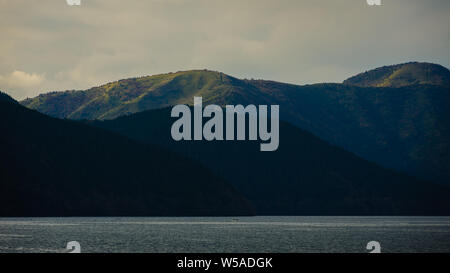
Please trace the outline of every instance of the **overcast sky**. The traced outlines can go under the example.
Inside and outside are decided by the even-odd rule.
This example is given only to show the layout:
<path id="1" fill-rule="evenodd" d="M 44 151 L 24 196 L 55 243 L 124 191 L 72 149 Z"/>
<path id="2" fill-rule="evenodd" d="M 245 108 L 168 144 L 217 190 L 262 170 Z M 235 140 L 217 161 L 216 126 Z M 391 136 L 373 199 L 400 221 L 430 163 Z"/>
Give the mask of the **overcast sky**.
<path id="1" fill-rule="evenodd" d="M 82 6 L 68 6 L 65 0 L 0 0 L 0 89 L 19 99 L 54 90 L 83 89 L 124 78 L 193 69 L 206 69 L 217 70 L 241 78 L 259 78 L 300 84 L 322 82 L 340 82 L 352 75 L 379 66 L 412 61 L 425 61 L 438 63 L 450 68 L 450 0 L 382 0 L 382 6 L 368 6 L 365 0 L 203 0 L 82 0 Z"/>

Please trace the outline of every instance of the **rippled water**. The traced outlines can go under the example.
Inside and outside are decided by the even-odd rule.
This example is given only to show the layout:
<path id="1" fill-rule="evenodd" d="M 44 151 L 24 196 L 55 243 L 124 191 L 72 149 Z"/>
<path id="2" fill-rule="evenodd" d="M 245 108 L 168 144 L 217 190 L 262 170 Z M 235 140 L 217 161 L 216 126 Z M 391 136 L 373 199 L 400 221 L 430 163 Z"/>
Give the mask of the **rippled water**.
<path id="1" fill-rule="evenodd" d="M 68 241 L 79 241 L 82 252 L 161 252 L 165 253 L 180 252 L 291 252 L 366 252 L 366 243 L 373 240 L 381 243 L 381 252 L 450 252 L 450 217 L 239 217 L 235 218 L 219 217 L 197 217 L 193 218 L 171 217 L 167 218 L 151 217 L 110 218 L 97 217 L 93 218 L 0 218 L 0 252 L 63 252 Z"/>

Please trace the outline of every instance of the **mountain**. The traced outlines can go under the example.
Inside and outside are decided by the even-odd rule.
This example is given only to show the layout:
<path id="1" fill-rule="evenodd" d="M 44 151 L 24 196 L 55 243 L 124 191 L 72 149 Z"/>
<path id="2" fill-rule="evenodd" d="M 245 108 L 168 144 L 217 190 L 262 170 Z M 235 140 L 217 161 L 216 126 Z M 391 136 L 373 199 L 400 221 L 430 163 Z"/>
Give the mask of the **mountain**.
<path id="1" fill-rule="evenodd" d="M 281 118 L 313 134 L 330 143 L 341 147 L 359 156 L 384 166 L 422 178 L 450 185 L 450 89 L 447 84 L 449 80 L 449 70 L 439 65 L 419 63 L 410 63 L 367 72 L 367 77 L 357 76 L 346 81 L 342 84 L 318 84 L 301 86 L 270 81 L 258 80 L 242 80 L 217 72 L 202 70 L 188 71 L 122 80 L 84 91 L 55 92 L 22 101 L 23 105 L 54 117 L 76 119 L 111 119 L 120 116 L 182 103 L 193 104 L 193 96 L 202 96 L 204 104 L 214 103 L 219 105 L 234 104 L 279 104 Z M 379 81 L 390 78 L 386 87 L 365 87 L 357 86 Z"/>
<path id="2" fill-rule="evenodd" d="M 253 210 L 247 200 L 231 186 L 198 163 L 152 145 L 142 144 L 120 135 L 75 121 L 54 119 L 26 108 L 0 95 L 0 216 L 98 216 L 211 215 L 253 215 Z"/>
<path id="3" fill-rule="evenodd" d="M 450 89 L 441 86 L 429 85 L 416 85 L 397 88 L 387 87 L 382 88 L 370 87 L 366 88 L 339 84 L 320 84 L 297 87 L 292 87 L 277 83 L 267 82 L 258 82 L 257 85 L 265 85 L 268 90 L 284 90 L 279 92 L 281 115 L 283 119 L 331 143 L 354 153 L 361 157 L 387 167 L 416 176 L 423 179 L 450 185 Z"/>
<path id="4" fill-rule="evenodd" d="M 193 95 L 202 96 L 205 103 L 214 102 L 228 103 L 235 96 L 238 101 L 251 101 L 257 99 L 260 95 L 255 88 L 254 94 L 249 93 L 249 85 L 242 81 L 222 73 L 204 70 L 193 70 L 138 78 L 134 78 L 116 81 L 99 87 L 95 87 L 85 91 L 77 91 L 55 92 L 44 94 L 32 99 L 23 100 L 22 104 L 45 114 L 59 118 L 80 119 L 110 119 L 127 114 L 139 112 L 144 110 L 167 107 L 172 105 L 192 103 Z"/>
<path id="5" fill-rule="evenodd" d="M 375 164 L 362 159 L 340 148 L 333 146 L 302 130 L 285 122 L 280 122 L 280 145 L 278 150 L 273 152 L 259 152 L 259 141 L 175 141 L 170 137 L 171 126 L 176 119 L 170 117 L 170 109 L 147 111 L 111 120 L 99 121 L 85 121 L 91 125 L 101 127 L 131 138 L 137 141 L 161 146 L 188 157 L 199 161 L 213 171 L 215 175 L 225 178 L 253 204 L 258 214 L 273 215 L 441 215 L 450 215 L 450 188 L 427 182 L 383 168 Z"/>
<path id="6" fill-rule="evenodd" d="M 0 102 L 6 102 L 15 103 L 19 103 L 16 101 L 7 94 L 2 92 L 1 90 L 0 92 Z"/>
<path id="7" fill-rule="evenodd" d="M 403 64 L 381 67 L 352 77 L 344 81 L 344 84 L 356 85 L 363 87 L 399 87 L 415 85 L 440 85 L 449 88 L 450 84 L 450 71 L 442 66 L 429 63 L 424 63 L 412 62 Z"/>

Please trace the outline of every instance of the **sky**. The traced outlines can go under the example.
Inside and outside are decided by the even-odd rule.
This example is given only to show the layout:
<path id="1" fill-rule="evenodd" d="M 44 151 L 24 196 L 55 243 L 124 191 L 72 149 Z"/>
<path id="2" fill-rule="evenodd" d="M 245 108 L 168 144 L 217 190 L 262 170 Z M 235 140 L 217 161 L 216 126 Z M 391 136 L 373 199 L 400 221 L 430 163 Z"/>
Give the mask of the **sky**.
<path id="1" fill-rule="evenodd" d="M 382 6 L 369 6 L 365 0 L 154 0 L 82 0 L 80 6 L 68 6 L 65 0 L 0 0 L 0 89 L 17 99 L 21 99 L 52 91 L 84 89 L 125 78 L 194 69 L 207 69 L 220 71 L 239 78 L 254 78 L 301 84 L 324 82 L 341 82 L 352 75 L 380 66 L 413 61 L 423 61 L 437 63 L 450 68 L 450 0 L 382 0 Z"/>

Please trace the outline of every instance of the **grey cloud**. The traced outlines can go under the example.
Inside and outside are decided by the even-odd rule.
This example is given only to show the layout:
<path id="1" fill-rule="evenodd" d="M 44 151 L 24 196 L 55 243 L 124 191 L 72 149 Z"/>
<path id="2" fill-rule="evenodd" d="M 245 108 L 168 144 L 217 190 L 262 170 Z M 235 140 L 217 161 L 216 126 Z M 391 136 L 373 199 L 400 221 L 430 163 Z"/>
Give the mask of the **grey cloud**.
<path id="1" fill-rule="evenodd" d="M 0 0 L 0 34 L 2 38 L 0 45 L 0 79 L 6 79 L 18 70 L 28 75 L 45 75 L 39 84 L 24 86 L 0 80 L 0 89 L 6 91 L 18 99 L 54 90 L 82 89 L 122 78 L 198 68 L 214 69 L 239 77 L 263 78 L 294 83 L 339 82 L 355 73 L 378 66 L 414 60 L 435 62 L 450 67 L 450 57 L 448 49 L 450 45 L 450 2 L 439 0 L 424 1 L 418 0 L 384 0 L 382 7 L 369 7 L 364 0 L 348 0 L 342 1 L 324 0 L 292 1 L 246 0 L 160 0 L 151 1 L 83 0 L 81 7 L 68 7 L 64 0 Z"/>

